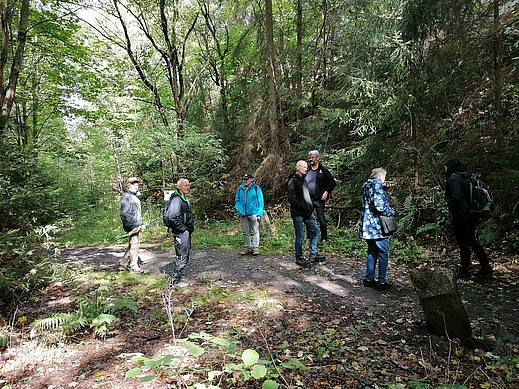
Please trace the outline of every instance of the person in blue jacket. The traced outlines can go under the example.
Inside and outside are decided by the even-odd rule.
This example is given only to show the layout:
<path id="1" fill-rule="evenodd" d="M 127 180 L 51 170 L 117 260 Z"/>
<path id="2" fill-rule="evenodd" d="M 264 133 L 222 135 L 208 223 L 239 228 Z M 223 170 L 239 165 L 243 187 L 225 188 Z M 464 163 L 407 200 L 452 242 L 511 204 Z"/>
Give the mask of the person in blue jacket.
<path id="1" fill-rule="evenodd" d="M 245 249 L 240 255 L 252 254 L 253 255 L 259 255 L 260 233 L 260 221 L 263 216 L 264 208 L 264 200 L 262 191 L 259 185 L 255 183 L 253 175 L 247 172 L 242 175 L 242 182 L 239 186 L 235 195 L 235 207 L 241 218 L 241 224 Z"/>
<path id="2" fill-rule="evenodd" d="M 360 224 L 360 238 L 366 240 L 368 247 L 366 265 L 366 272 L 363 281 L 363 285 L 369 287 L 375 287 L 379 290 L 389 289 L 391 286 L 387 281 L 387 273 L 389 257 L 389 236 L 383 235 L 380 222 L 378 215 L 394 216 L 395 212 L 391 207 L 389 197 L 386 192 L 385 179 L 388 172 L 382 168 L 376 168 L 372 170 L 370 178 L 363 185 L 363 189 L 362 212 Z M 375 278 L 375 269 L 378 262 L 378 276 Z"/>

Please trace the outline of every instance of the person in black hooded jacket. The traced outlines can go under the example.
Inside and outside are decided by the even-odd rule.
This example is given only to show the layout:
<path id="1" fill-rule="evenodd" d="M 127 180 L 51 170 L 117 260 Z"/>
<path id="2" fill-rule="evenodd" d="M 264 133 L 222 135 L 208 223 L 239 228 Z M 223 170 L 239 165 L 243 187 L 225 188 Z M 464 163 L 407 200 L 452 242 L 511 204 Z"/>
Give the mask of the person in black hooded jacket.
<path id="1" fill-rule="evenodd" d="M 191 236 L 194 230 L 194 224 L 193 217 L 189 200 L 187 196 L 191 190 L 190 182 L 184 178 L 180 178 L 177 183 L 177 188 L 170 197 L 170 204 L 167 210 L 168 227 L 171 228 L 174 244 L 176 257 L 171 271 L 169 275 L 169 284 L 171 288 L 176 286 L 183 287 L 189 285 L 180 281 L 188 264 L 190 256 L 191 242 Z"/>
<path id="2" fill-rule="evenodd" d="M 467 179 L 473 176 L 473 172 L 465 166 L 457 159 L 457 158 L 453 157 L 447 160 L 444 165 L 446 173 L 446 178 L 445 197 L 449 211 L 452 217 L 452 224 L 455 238 L 457 242 L 460 252 L 460 266 L 458 270 L 455 274 L 455 278 L 470 278 L 471 254 L 473 251 L 481 266 L 479 271 L 474 275 L 477 277 L 486 277 L 493 274 L 493 270 L 490 264 L 486 253 L 484 249 L 478 241 L 476 235 L 476 225 L 478 221 L 470 212 L 470 187 Z"/>
<path id="3" fill-rule="evenodd" d="M 288 200 L 290 204 L 290 211 L 295 231 L 295 239 L 294 243 L 296 260 L 296 264 L 303 267 L 311 266 L 309 264 L 325 261 L 325 256 L 317 254 L 317 244 L 319 237 L 319 228 L 313 214 L 313 203 L 306 183 L 304 177 L 308 169 L 308 165 L 306 161 L 301 160 L 296 163 L 295 171 L 288 176 L 287 184 Z M 308 261 L 303 256 L 303 250 L 302 243 L 304 239 L 304 224 L 310 237 L 309 254 Z"/>

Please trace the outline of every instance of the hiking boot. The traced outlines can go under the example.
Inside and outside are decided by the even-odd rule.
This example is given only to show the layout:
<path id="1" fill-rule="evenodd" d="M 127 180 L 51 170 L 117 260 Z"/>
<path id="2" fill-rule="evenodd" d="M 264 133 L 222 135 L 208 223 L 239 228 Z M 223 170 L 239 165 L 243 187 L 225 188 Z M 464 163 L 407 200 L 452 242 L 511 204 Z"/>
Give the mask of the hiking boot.
<path id="1" fill-rule="evenodd" d="M 145 271 L 141 268 L 137 266 L 133 266 L 135 267 L 131 267 L 131 272 L 135 273 L 136 274 L 143 274 Z"/>
<path id="2" fill-rule="evenodd" d="M 259 255 L 259 252 L 258 248 L 253 248 L 252 252 L 252 256 L 253 254 L 254 256 Z"/>
<path id="3" fill-rule="evenodd" d="M 253 250 L 252 248 L 248 248 L 246 249 L 239 254 L 241 255 L 246 255 L 253 254 Z"/>
<path id="4" fill-rule="evenodd" d="M 392 285 L 388 283 L 383 283 L 377 282 L 376 287 L 376 289 L 380 291 L 383 290 L 391 289 L 392 287 Z"/>
<path id="5" fill-rule="evenodd" d="M 478 278 L 482 278 L 492 276 L 494 272 L 491 266 L 489 265 L 485 265 L 487 266 L 482 266 L 480 269 L 474 276 Z"/>
<path id="6" fill-rule="evenodd" d="M 464 267 L 460 267 L 456 273 L 454 274 L 454 278 L 459 279 L 469 278 L 470 276 L 470 271 L 469 269 Z"/>
<path id="7" fill-rule="evenodd" d="M 316 263 L 325 261 L 326 259 L 326 257 L 322 255 L 316 255 L 314 256 L 309 256 L 308 261 L 312 263 Z"/>
<path id="8" fill-rule="evenodd" d="M 371 280 L 363 279 L 362 284 L 363 282 L 363 286 L 370 287 L 376 287 L 378 283 L 374 280 Z"/>
<path id="9" fill-rule="evenodd" d="M 181 280 L 179 279 L 181 278 L 175 278 L 170 276 L 168 280 L 168 287 L 171 288 L 175 288 L 177 284 L 179 284 Z"/>
<path id="10" fill-rule="evenodd" d="M 296 257 L 296 261 L 295 262 L 298 266 L 305 267 L 309 267 L 311 264 L 302 257 Z"/>

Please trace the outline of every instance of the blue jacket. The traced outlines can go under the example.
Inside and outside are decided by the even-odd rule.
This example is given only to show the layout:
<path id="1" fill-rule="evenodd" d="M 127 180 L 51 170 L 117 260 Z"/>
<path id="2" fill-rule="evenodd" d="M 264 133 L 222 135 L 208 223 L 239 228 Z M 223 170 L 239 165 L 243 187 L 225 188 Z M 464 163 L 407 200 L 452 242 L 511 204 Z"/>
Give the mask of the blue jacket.
<path id="1" fill-rule="evenodd" d="M 243 181 L 239 186 L 235 196 L 235 207 L 240 216 L 245 216 L 256 215 L 262 217 L 264 210 L 264 200 L 262 191 L 259 185 L 252 181 L 247 191 L 247 196 L 245 195 L 246 191 L 246 188 Z"/>
<path id="2" fill-rule="evenodd" d="M 362 211 L 360 227 L 360 238 L 365 239 L 377 239 L 388 238 L 382 234 L 380 222 L 378 217 L 379 213 L 388 216 L 392 216 L 396 213 L 390 206 L 390 201 L 386 192 L 386 188 L 380 180 L 376 179 L 370 179 L 363 184 L 363 192 Z"/>

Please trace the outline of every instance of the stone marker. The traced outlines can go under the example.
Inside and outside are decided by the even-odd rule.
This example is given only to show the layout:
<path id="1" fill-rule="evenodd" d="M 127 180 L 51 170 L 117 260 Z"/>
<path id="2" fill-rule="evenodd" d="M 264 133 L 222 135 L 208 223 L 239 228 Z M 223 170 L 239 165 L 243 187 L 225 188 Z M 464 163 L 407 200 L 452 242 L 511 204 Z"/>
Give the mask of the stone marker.
<path id="1" fill-rule="evenodd" d="M 437 335 L 464 340 L 471 337 L 472 331 L 468 317 L 459 294 L 456 282 L 450 271 L 444 268 L 412 270 L 410 276 L 432 332 Z"/>

